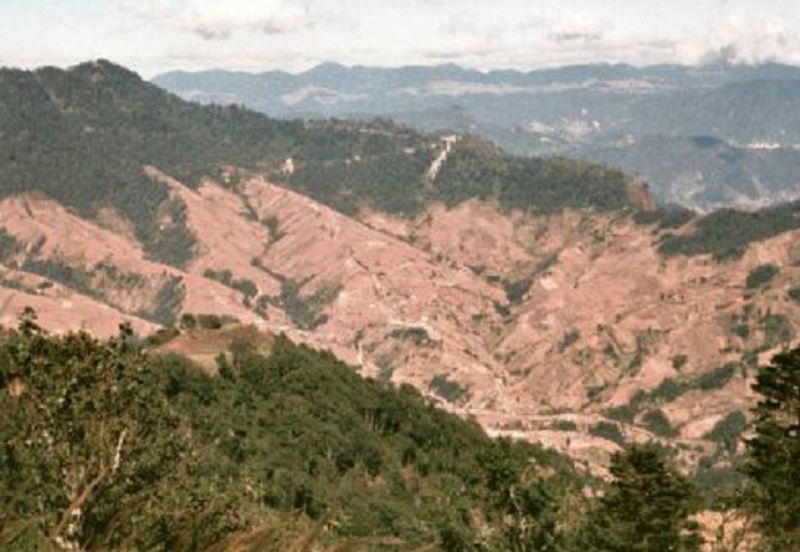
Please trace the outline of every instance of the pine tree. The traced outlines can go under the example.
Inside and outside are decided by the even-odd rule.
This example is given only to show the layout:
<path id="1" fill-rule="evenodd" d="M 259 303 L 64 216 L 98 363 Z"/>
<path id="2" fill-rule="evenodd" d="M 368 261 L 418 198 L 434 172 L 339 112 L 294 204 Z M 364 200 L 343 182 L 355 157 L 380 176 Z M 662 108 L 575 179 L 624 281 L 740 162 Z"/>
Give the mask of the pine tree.
<path id="1" fill-rule="evenodd" d="M 687 479 L 668 466 L 659 447 L 652 445 L 635 445 L 613 456 L 610 470 L 614 480 L 587 519 L 587 524 L 582 536 L 582 549 L 603 552 L 654 552 L 675 551 L 686 552 L 699 550 L 703 541 L 698 533 L 699 525 L 689 517 L 696 512 L 699 503 L 695 489 Z"/>
<path id="2" fill-rule="evenodd" d="M 763 397 L 753 411 L 755 437 L 748 441 L 749 460 L 745 470 L 756 486 L 749 504 L 755 512 L 758 527 L 766 548 L 770 550 L 800 550 L 800 435 L 800 348 L 776 356 L 772 361 L 771 365 L 761 370 L 753 388 Z"/>

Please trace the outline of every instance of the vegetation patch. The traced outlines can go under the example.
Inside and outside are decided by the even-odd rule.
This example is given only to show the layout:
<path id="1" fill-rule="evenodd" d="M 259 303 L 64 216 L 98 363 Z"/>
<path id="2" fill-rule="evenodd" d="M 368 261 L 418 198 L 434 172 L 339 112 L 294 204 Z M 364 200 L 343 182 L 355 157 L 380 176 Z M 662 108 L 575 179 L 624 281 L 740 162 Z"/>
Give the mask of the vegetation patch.
<path id="1" fill-rule="evenodd" d="M 97 299 L 102 299 L 99 290 L 92 283 L 92 273 L 81 267 L 72 265 L 69 261 L 59 254 L 55 254 L 51 259 L 40 259 L 30 258 L 25 260 L 20 268 L 24 271 L 29 272 L 59 283 L 81 294 Z"/>
<path id="2" fill-rule="evenodd" d="M 646 211 L 641 211 L 635 214 L 633 219 L 637 224 L 646 225 L 658 225 L 658 229 L 676 229 L 685 225 L 694 219 L 696 215 L 693 211 L 679 206 L 669 207 Z"/>
<path id="3" fill-rule="evenodd" d="M 155 349 L 170 342 L 180 335 L 180 331 L 174 327 L 165 327 L 159 329 L 154 333 L 148 336 L 144 340 L 144 345 L 150 349 Z"/>
<path id="4" fill-rule="evenodd" d="M 566 207 L 577 208 L 593 208 L 603 211 L 623 209 L 632 205 L 628 190 L 629 178 L 620 171 L 564 158 L 541 159 L 507 156 L 479 138 L 469 136 L 461 140 L 453 149 L 437 178 L 436 185 L 433 189 L 435 199 L 452 206 L 472 198 L 497 200 L 502 207 L 547 213 L 558 212 Z"/>
<path id="5" fill-rule="evenodd" d="M 748 324 L 743 324 L 735 326 L 731 329 L 731 333 L 745 340 L 749 338 L 750 334 L 750 328 Z"/>
<path id="6" fill-rule="evenodd" d="M 468 389 L 462 386 L 457 382 L 451 380 L 445 375 L 435 375 L 429 384 L 429 390 L 436 395 L 446 400 L 451 403 L 456 404 L 462 403 L 468 401 L 471 395 Z"/>
<path id="7" fill-rule="evenodd" d="M 642 419 L 642 426 L 656 435 L 662 437 L 667 438 L 674 437 L 678 432 L 672 427 L 670 422 L 662 410 L 656 409 L 645 413 Z"/>
<path id="8" fill-rule="evenodd" d="M 169 198 L 161 206 L 159 210 L 167 220 L 167 224 L 159 223 L 157 227 L 149 227 L 143 231 L 142 239 L 149 256 L 166 264 L 179 268 L 185 268 L 194 255 L 196 244 L 196 238 L 187 227 L 187 209 L 185 203 L 179 198 Z"/>
<path id="9" fill-rule="evenodd" d="M 663 402 L 674 402 L 684 394 L 693 390 L 711 391 L 725 387 L 741 368 L 739 363 L 730 363 L 715 368 L 707 372 L 681 381 L 674 378 L 666 378 L 656 388 L 649 392 L 639 390 L 625 405 L 609 408 L 604 411 L 604 415 L 608 418 L 622 423 L 633 424 L 638 413 L 642 411 L 648 405 L 656 405 Z M 641 421 L 644 427 L 661 436 L 673 436 L 671 427 L 660 409 L 653 409 L 644 415 Z"/>
<path id="10" fill-rule="evenodd" d="M 204 277 L 218 282 L 226 286 L 236 290 L 243 294 L 246 300 L 248 301 L 254 298 L 258 295 L 258 287 L 253 281 L 244 278 L 240 279 L 235 278 L 230 270 L 226 269 L 217 271 L 209 269 L 204 272 Z"/>
<path id="11" fill-rule="evenodd" d="M 378 368 L 377 381 L 383 384 L 388 384 L 392 381 L 393 375 L 397 368 L 394 362 L 393 355 L 385 355 L 376 359 L 375 363 Z"/>
<path id="12" fill-rule="evenodd" d="M 182 308 L 186 293 L 186 288 L 182 276 L 169 276 L 162 285 L 156 295 L 153 301 L 153 305 L 150 309 L 138 312 L 139 316 L 148 320 L 164 326 L 174 326 L 178 319 L 178 315 Z"/>
<path id="13" fill-rule="evenodd" d="M 742 471 L 743 465 L 742 459 L 735 457 L 723 458 L 717 453 L 712 455 L 701 458 L 692 478 L 703 498 L 704 507 L 717 511 L 723 511 L 727 508 L 730 497 L 740 490 L 746 482 L 746 478 Z"/>
<path id="14" fill-rule="evenodd" d="M 12 235 L 7 232 L 4 228 L 0 227 L 0 261 L 4 262 L 9 258 L 22 250 L 22 244 Z"/>
<path id="15" fill-rule="evenodd" d="M 613 442 L 624 448 L 626 442 L 625 438 L 617 424 L 609 422 L 599 422 L 589 428 L 589 433 L 594 436 Z"/>
<path id="16" fill-rule="evenodd" d="M 285 232 L 281 230 L 280 226 L 280 222 L 277 216 L 271 215 L 266 217 L 262 223 L 269 231 L 269 244 L 274 244 L 286 236 Z"/>
<path id="17" fill-rule="evenodd" d="M 696 377 L 690 387 L 706 391 L 717 390 L 723 388 L 733 379 L 740 367 L 739 364 L 734 362 L 719 366 Z"/>
<path id="18" fill-rule="evenodd" d="M 141 274 L 122 270 L 115 265 L 102 261 L 95 265 L 93 269 L 96 279 L 103 280 L 116 287 L 127 290 L 135 290 L 140 289 L 146 286 L 148 281 L 146 277 Z"/>
<path id="19" fill-rule="evenodd" d="M 734 411 L 727 415 L 724 419 L 717 423 L 711 431 L 705 435 L 706 439 L 722 444 L 731 453 L 735 452 L 742 434 L 747 426 L 747 420 L 743 412 L 739 411 Z"/>
<path id="20" fill-rule="evenodd" d="M 795 334 L 794 328 L 786 315 L 782 314 L 768 314 L 763 317 L 761 322 L 765 338 L 764 346 L 770 348 L 782 344 L 789 343 L 794 338 Z"/>
<path id="21" fill-rule="evenodd" d="M 780 270 L 776 265 L 770 264 L 765 264 L 754 268 L 748 275 L 744 286 L 748 289 L 756 289 L 764 287 L 769 283 L 779 274 Z"/>
<path id="22" fill-rule="evenodd" d="M 684 354 L 680 354 L 675 356 L 671 358 L 672 365 L 674 370 L 680 371 L 687 365 L 688 361 L 688 356 Z"/>
<path id="23" fill-rule="evenodd" d="M 524 279 L 512 282 L 506 281 L 503 282 L 504 291 L 505 291 L 508 302 L 515 305 L 521 304 L 529 291 L 533 283 L 533 278 L 524 278 Z"/>
<path id="24" fill-rule="evenodd" d="M 302 285 L 290 279 L 282 279 L 281 284 L 281 292 L 277 298 L 268 299 L 270 303 L 279 308 L 283 309 L 297 327 L 303 330 L 313 330 L 327 322 L 328 318 L 323 312 L 326 307 L 335 301 L 342 289 L 341 285 L 335 284 L 323 285 L 311 295 L 306 297 L 301 296 Z"/>
<path id="25" fill-rule="evenodd" d="M 678 399 L 681 395 L 687 391 L 687 386 L 672 378 L 667 378 L 652 391 L 651 396 L 654 400 L 662 400 L 666 402 L 673 402 Z"/>
<path id="26" fill-rule="evenodd" d="M 579 341 L 581 336 L 580 332 L 576 329 L 572 329 L 563 336 L 562 340 L 558 344 L 558 348 L 559 352 L 563 352 Z"/>
<path id="27" fill-rule="evenodd" d="M 750 243 L 765 240 L 800 227 L 800 201 L 763 209 L 755 212 L 748 212 L 731 209 L 719 210 L 698 220 L 691 233 L 684 235 L 667 234 L 661 240 L 659 251 L 665 255 L 684 255 L 691 256 L 709 254 L 719 261 L 735 258 L 742 255 Z"/>
<path id="28" fill-rule="evenodd" d="M 423 327 L 415 326 L 413 327 L 404 327 L 394 329 L 386 336 L 390 338 L 409 342 L 417 346 L 424 347 L 433 347 L 436 343 L 430 336 L 427 329 Z"/>
<path id="29" fill-rule="evenodd" d="M 651 397 L 645 391 L 639 390 L 633 395 L 625 405 L 610 408 L 605 411 L 604 415 L 609 418 L 624 423 L 633 423 L 637 414 L 643 406 Z"/>
<path id="30" fill-rule="evenodd" d="M 198 329 L 205 330 L 219 330 L 229 325 L 240 322 L 237 318 L 229 315 L 201 314 L 184 313 L 180 319 L 180 328 L 186 330 L 194 330 Z"/>
<path id="31" fill-rule="evenodd" d="M 558 420 L 552 424 L 552 429 L 557 431 L 568 432 L 574 432 L 578 430 L 578 426 L 574 421 L 570 420 Z"/>

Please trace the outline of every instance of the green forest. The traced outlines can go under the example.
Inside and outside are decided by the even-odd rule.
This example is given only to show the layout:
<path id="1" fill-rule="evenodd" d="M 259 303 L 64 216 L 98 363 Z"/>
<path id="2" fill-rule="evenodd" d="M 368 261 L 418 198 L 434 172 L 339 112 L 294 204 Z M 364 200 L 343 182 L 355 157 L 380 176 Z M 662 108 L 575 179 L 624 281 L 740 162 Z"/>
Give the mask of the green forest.
<path id="1" fill-rule="evenodd" d="M 800 228 L 800 202 L 792 202 L 752 212 L 725 209 L 716 211 L 698 220 L 690 233 L 683 235 L 665 234 L 660 242 L 660 252 L 666 255 L 682 254 L 691 256 L 709 254 L 719 261 L 740 257 L 746 250 L 748 244 L 768 239 L 789 231 Z"/>
<path id="2" fill-rule="evenodd" d="M 4 330 L 0 342 L 0 550 L 257 550 L 628 551 L 699 550 L 703 539 L 693 516 L 701 509 L 702 495 L 690 480 L 677 472 L 659 445 L 631 445 L 612 456 L 609 482 L 585 477 L 565 457 L 529 443 L 490 439 L 475 423 L 438 410 L 413 389 L 366 380 L 331 355 L 276 337 L 266 354 L 243 338 L 218 357 L 218 375 L 210 376 L 184 356 L 156 354 L 124 324 L 116 338 L 101 342 L 82 332 L 52 337 L 39 328 L 34 311 L 25 311 L 16 330 Z M 742 471 L 748 484 L 725 503 L 753 521 L 750 530 L 764 550 L 791 550 L 800 546 L 800 448 L 797 413 L 800 409 L 800 350 L 780 355 L 759 373 L 756 389 L 762 399 L 754 409 L 754 433 Z"/>

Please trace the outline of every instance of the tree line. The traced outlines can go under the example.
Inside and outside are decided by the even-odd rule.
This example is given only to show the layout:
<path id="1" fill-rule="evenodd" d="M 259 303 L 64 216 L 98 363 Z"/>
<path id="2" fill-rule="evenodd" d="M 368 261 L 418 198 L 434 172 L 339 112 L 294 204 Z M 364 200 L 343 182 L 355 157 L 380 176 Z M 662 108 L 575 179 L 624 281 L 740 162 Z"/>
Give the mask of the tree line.
<path id="1" fill-rule="evenodd" d="M 0 546 L 3 550 L 100 549 L 214 550 L 236 545 L 245 550 L 286 550 L 305 541 L 308 546 L 297 550 L 347 549 L 477 551 L 699 551 L 704 539 L 695 517 L 702 505 L 697 488 L 673 467 L 661 447 L 651 444 L 629 446 L 613 456 L 608 483 L 579 473 L 567 458 L 534 444 L 489 439 L 476 424 L 438 410 L 409 386 L 395 387 L 362 378 L 332 356 L 276 337 L 267 355 L 241 339 L 217 358 L 218 375 L 213 377 L 180 355 L 153 355 L 127 325 L 114 340 L 99 341 L 82 332 L 52 337 L 41 329 L 32 310 L 24 313 L 16 330 L 4 330 L 0 339 Z M 763 550 L 791 550 L 800 548 L 800 349 L 779 355 L 759 373 L 755 389 L 762 398 L 753 411 L 753 431 L 743 472 L 749 482 L 742 492 L 730 497 L 730 509 L 751 522 L 745 529 Z"/>

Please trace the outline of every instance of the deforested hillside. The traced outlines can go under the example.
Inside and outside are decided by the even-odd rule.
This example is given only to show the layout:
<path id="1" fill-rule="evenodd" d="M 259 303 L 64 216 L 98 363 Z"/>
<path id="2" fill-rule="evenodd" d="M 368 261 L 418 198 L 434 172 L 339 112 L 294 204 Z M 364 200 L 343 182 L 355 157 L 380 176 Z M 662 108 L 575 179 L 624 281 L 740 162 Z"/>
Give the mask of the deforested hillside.
<path id="1" fill-rule="evenodd" d="M 182 203 L 170 200 L 165 186 L 144 174 L 143 167 L 149 164 L 194 188 L 207 177 L 218 177 L 227 165 L 266 174 L 338 210 L 351 214 L 366 206 L 394 213 L 418 213 L 434 198 L 495 197 L 514 206 L 548 210 L 572 207 L 622 208 L 631 204 L 625 175 L 617 171 L 574 162 L 566 163 L 517 159 L 492 151 L 477 157 L 471 147 L 464 151 L 465 165 L 460 173 L 432 188 L 427 174 L 442 145 L 437 138 L 420 135 L 390 123 L 359 124 L 336 121 L 309 123 L 276 120 L 238 107 L 204 107 L 185 102 L 140 79 L 136 74 L 102 60 L 65 70 L 47 68 L 32 72 L 0 70 L 0 151 L 0 191 L 1 195 L 38 191 L 85 216 L 93 219 L 104 206 L 115 209 L 129 223 L 151 257 L 180 266 L 189 260 L 194 242 L 184 226 Z M 470 187 L 464 191 L 465 177 Z"/>
<path id="2" fill-rule="evenodd" d="M 108 338 L 126 320 L 140 337 L 161 329 L 210 329 L 238 322 L 331 352 L 381 383 L 409 384 L 444 409 L 475 419 L 494 436 L 511 436 L 556 447 L 595 475 L 605 476 L 612 455 L 626 445 L 655 439 L 674 453 L 681 468 L 709 487 L 736 486 L 742 447 L 729 442 L 746 431 L 755 367 L 776 352 L 797 343 L 800 314 L 800 259 L 797 204 L 790 203 L 754 212 L 723 210 L 703 217 L 681 209 L 653 210 L 646 185 L 617 171 L 560 158 L 543 160 L 512 157 L 473 135 L 427 136 L 384 122 L 281 122 L 234 107 L 204 107 L 187 103 L 104 61 L 65 70 L 0 71 L 4 148 L 0 154 L 0 325 L 13 326 L 26 305 L 36 309 L 48 331 L 84 330 Z M 217 374 L 216 354 L 194 359 L 205 370 Z"/>

